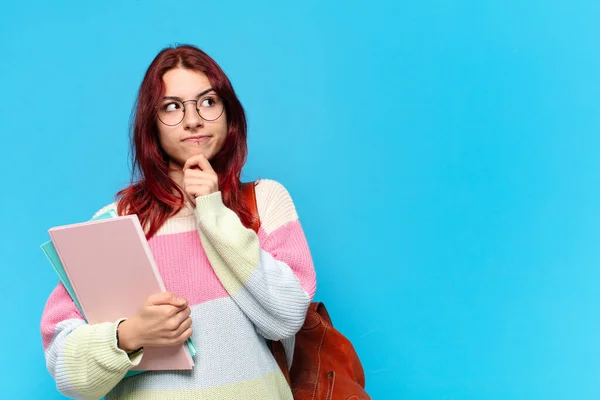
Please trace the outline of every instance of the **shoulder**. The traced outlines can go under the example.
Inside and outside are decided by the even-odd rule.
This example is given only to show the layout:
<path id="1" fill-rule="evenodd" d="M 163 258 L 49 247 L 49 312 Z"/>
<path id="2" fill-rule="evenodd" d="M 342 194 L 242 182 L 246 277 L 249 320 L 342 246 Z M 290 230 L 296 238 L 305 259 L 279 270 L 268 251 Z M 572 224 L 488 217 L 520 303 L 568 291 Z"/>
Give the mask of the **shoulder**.
<path id="1" fill-rule="evenodd" d="M 274 180 L 266 179 L 260 179 L 255 187 L 257 206 L 261 221 L 261 225 L 264 231 L 268 234 L 283 225 L 289 222 L 293 222 L 298 220 L 298 215 L 295 206 L 287 189 L 280 183 Z"/>

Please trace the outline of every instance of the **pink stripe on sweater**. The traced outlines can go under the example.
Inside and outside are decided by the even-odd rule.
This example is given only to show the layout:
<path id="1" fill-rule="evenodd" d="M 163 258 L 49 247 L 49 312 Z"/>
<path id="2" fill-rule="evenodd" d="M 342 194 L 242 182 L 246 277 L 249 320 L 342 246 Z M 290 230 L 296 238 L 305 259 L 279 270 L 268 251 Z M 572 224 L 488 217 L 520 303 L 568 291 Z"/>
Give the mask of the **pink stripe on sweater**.
<path id="1" fill-rule="evenodd" d="M 198 232 L 196 230 L 182 233 L 154 236 L 148 241 L 161 276 L 167 290 L 178 296 L 186 298 L 191 306 L 208 301 L 229 296 L 227 292 L 217 277 L 203 249 Z"/>
<path id="2" fill-rule="evenodd" d="M 194 231 L 175 234 L 155 236 L 149 240 L 149 244 L 166 289 L 175 294 L 186 298 L 191 306 L 208 301 L 229 296 L 227 292 L 217 277 L 203 249 L 198 232 Z M 311 256 L 301 225 L 297 220 L 283 225 L 268 235 L 261 227 L 258 235 L 262 250 L 270 253 L 274 258 L 287 264 L 298 278 L 302 287 L 312 298 L 316 290 L 316 279 Z M 60 322 L 70 318 L 84 319 L 62 284 L 59 284 L 49 297 L 41 321 L 42 340 L 45 350 L 54 337 L 56 325 Z"/>
<path id="3" fill-rule="evenodd" d="M 48 298 L 41 320 L 41 330 L 43 346 L 45 350 L 51 342 L 55 334 L 56 325 L 61 322 L 68 319 L 79 319 L 83 320 L 83 317 L 63 285 L 59 283 Z"/>
<path id="4" fill-rule="evenodd" d="M 259 240 L 261 244 L 261 248 L 271 254 L 274 258 L 287 264 L 299 280 L 303 289 L 307 292 L 312 299 L 316 290 L 316 277 L 310 252 L 303 230 L 299 221 L 295 220 L 284 224 L 268 235 L 262 228 L 259 231 Z"/>

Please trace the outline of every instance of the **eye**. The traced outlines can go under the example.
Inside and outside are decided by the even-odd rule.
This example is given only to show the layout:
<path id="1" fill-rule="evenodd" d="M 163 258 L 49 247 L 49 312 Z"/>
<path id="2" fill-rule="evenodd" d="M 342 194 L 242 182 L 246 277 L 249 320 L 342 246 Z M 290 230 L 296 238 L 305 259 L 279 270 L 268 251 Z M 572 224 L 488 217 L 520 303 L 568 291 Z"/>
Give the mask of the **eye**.
<path id="1" fill-rule="evenodd" d="M 215 98 L 211 97 L 207 97 L 203 99 L 201 103 L 201 107 L 213 107 L 216 103 L 216 102 Z"/>
<path id="2" fill-rule="evenodd" d="M 166 112 L 170 112 L 177 111 L 181 109 L 181 105 L 177 102 L 169 102 L 171 103 L 166 103 L 161 106 L 162 110 Z"/>

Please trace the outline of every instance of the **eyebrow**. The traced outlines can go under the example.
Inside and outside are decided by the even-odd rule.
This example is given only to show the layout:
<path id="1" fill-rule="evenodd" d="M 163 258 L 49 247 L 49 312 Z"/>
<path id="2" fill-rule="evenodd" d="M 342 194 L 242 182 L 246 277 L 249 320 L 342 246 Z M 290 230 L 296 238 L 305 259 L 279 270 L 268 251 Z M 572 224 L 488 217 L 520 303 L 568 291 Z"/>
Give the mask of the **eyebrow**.
<path id="1" fill-rule="evenodd" d="M 197 99 L 210 92 L 215 90 L 213 88 L 209 88 L 205 90 L 196 95 L 196 99 Z M 166 96 L 162 98 L 164 99 L 162 100 L 176 100 L 183 101 L 183 99 L 177 96 Z"/>

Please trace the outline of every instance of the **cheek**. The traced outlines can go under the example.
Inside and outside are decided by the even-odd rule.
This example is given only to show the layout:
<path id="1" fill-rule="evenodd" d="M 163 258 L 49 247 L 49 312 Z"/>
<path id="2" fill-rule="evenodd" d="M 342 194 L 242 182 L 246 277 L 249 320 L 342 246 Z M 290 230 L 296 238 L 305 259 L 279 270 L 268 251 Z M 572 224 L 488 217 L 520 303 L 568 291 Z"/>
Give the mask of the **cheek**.
<path id="1" fill-rule="evenodd" d="M 226 139 L 228 131 L 227 121 L 225 119 L 221 120 L 212 122 L 211 126 L 207 126 L 208 130 L 212 132 L 216 138 L 216 142 L 220 148 L 222 146 Z"/>
<path id="2" fill-rule="evenodd" d="M 170 132 L 166 129 L 160 129 L 159 127 L 159 142 L 163 150 L 168 153 L 173 149 L 174 145 L 174 141 L 172 132 Z"/>
<path id="3" fill-rule="evenodd" d="M 227 136 L 228 130 L 228 122 L 226 118 L 227 117 L 224 117 L 220 125 L 220 130 L 223 141 L 224 141 Z"/>

